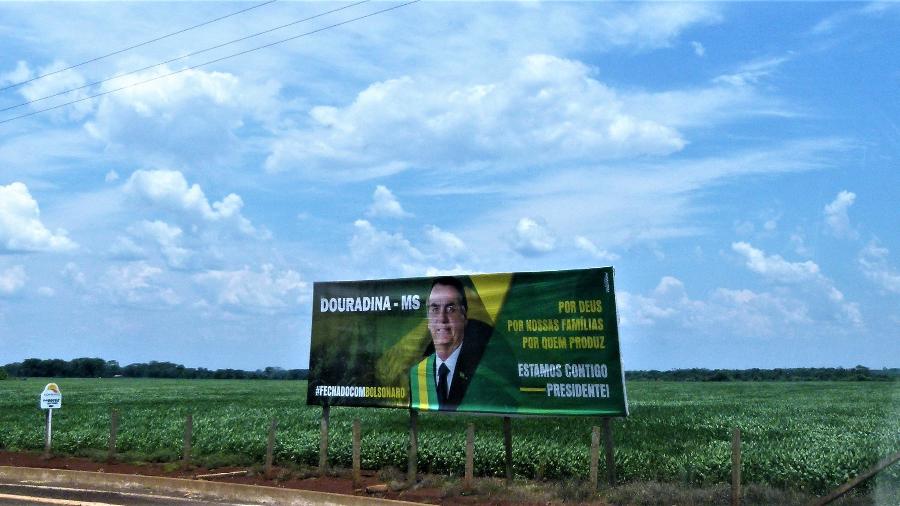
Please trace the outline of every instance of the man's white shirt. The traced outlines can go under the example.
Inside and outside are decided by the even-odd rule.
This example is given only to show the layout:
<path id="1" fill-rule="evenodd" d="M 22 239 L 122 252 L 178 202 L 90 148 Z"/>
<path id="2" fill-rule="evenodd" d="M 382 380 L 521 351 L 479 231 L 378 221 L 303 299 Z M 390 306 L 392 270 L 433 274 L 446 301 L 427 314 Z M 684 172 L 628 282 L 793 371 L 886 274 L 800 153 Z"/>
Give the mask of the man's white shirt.
<path id="1" fill-rule="evenodd" d="M 447 391 L 449 396 L 452 380 L 459 355 L 462 347 L 462 343 L 457 347 L 446 360 L 442 360 L 436 353 L 435 356 L 436 360 L 435 367 L 435 385 L 439 385 L 440 378 L 439 371 L 442 364 L 446 365 L 449 370 L 447 377 Z"/>

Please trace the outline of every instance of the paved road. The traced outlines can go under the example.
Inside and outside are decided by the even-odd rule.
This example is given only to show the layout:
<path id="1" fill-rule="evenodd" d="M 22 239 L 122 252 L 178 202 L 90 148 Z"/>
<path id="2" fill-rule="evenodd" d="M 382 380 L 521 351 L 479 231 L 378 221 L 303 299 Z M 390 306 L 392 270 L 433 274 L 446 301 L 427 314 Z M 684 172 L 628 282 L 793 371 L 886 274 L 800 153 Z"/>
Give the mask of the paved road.
<path id="1" fill-rule="evenodd" d="M 137 493 L 115 492 L 47 486 L 0 483 L 0 506 L 21 506 L 28 505 L 51 506 L 101 506 L 122 505 L 137 506 L 182 505 L 198 506 L 209 505 L 236 505 L 237 503 L 212 501 L 208 499 L 202 499 Z"/>

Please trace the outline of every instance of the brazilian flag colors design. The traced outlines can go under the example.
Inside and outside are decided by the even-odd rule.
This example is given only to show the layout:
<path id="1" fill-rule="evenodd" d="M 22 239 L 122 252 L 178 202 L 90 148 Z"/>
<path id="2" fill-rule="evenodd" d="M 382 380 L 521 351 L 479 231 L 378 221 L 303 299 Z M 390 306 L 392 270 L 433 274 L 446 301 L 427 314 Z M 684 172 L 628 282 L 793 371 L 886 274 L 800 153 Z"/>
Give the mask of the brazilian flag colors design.
<path id="1" fill-rule="evenodd" d="M 438 401 L 435 371 L 437 360 L 429 324 L 429 299 L 435 278 L 414 278 L 343 282 L 319 282 L 314 285 L 308 404 L 405 408 L 426 411 L 444 410 L 511 415 L 581 415 L 628 416 L 628 407 L 619 343 L 612 267 L 557 271 L 486 274 L 453 276 L 465 295 L 464 332 L 450 389 L 454 402 L 442 404 Z"/>

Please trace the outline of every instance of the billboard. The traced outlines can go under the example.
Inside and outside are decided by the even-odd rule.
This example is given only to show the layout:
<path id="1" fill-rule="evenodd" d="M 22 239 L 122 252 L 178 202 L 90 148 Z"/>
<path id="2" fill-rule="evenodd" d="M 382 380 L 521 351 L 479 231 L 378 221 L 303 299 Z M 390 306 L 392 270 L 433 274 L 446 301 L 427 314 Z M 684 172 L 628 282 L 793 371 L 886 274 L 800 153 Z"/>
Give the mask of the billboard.
<path id="1" fill-rule="evenodd" d="M 627 416 L 628 409 L 619 346 L 612 267 L 559 271 L 507 273 L 341 282 L 314 283 L 308 404 L 398 408 L 504 414 Z"/>

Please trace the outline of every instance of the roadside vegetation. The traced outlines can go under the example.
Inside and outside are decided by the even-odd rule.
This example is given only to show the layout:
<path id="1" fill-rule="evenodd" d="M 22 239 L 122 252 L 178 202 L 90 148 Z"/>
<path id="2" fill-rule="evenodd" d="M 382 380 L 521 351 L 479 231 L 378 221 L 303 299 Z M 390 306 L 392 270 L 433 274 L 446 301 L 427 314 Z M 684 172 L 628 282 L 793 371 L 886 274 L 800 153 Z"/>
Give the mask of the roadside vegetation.
<path id="1" fill-rule="evenodd" d="M 689 382 L 631 381 L 627 385 L 632 416 L 614 423 L 616 474 L 622 484 L 657 483 L 699 490 L 730 482 L 730 438 L 733 427 L 742 429 L 743 482 L 803 494 L 823 495 L 876 463 L 878 459 L 900 449 L 900 384 L 894 382 Z M 193 419 L 192 458 L 206 467 L 259 465 L 264 459 L 269 422 L 278 419 L 275 463 L 311 466 L 318 462 L 320 408 L 305 406 L 306 381 L 191 380 L 96 378 L 56 380 L 63 394 L 63 407 L 53 414 L 53 451 L 60 454 L 102 456 L 108 444 L 111 409 L 119 411 L 118 458 L 148 462 L 175 462 L 181 459 L 185 420 L 189 412 Z M 581 483 L 587 481 L 591 426 L 600 424 L 599 418 L 557 417 L 513 419 L 513 454 L 515 475 L 528 480 Z M 453 479 L 463 474 L 466 424 L 476 425 L 475 476 L 501 477 L 505 470 L 501 419 L 492 417 L 422 413 L 419 417 L 419 470 Z M 337 408 L 331 410 L 330 464 L 350 468 L 352 420 L 362 420 L 362 467 L 368 469 L 406 468 L 409 415 L 404 410 Z M 48 378 L 0 382 L 0 447 L 7 450 L 42 450 L 44 418 L 36 400 Z M 884 490 L 900 491 L 900 466 L 895 465 L 861 488 L 863 494 Z"/>
<path id="2" fill-rule="evenodd" d="M 187 379 L 235 379 L 294 380 L 308 378 L 309 369 L 287 369 L 272 367 L 250 371 L 234 369 L 220 369 L 192 368 L 169 362 L 152 361 L 145 363 L 135 363 L 122 366 L 117 361 L 83 357 L 70 360 L 29 358 L 20 362 L 10 363 L 0 367 L 0 380 L 6 375 L 22 378 L 33 377 L 80 378 L 117 377 Z M 850 368 L 832 368 L 720 369 L 692 368 L 663 371 L 655 370 L 625 371 L 626 381 L 699 381 L 708 382 L 731 381 L 900 381 L 900 368 L 871 369 L 861 365 Z"/>

